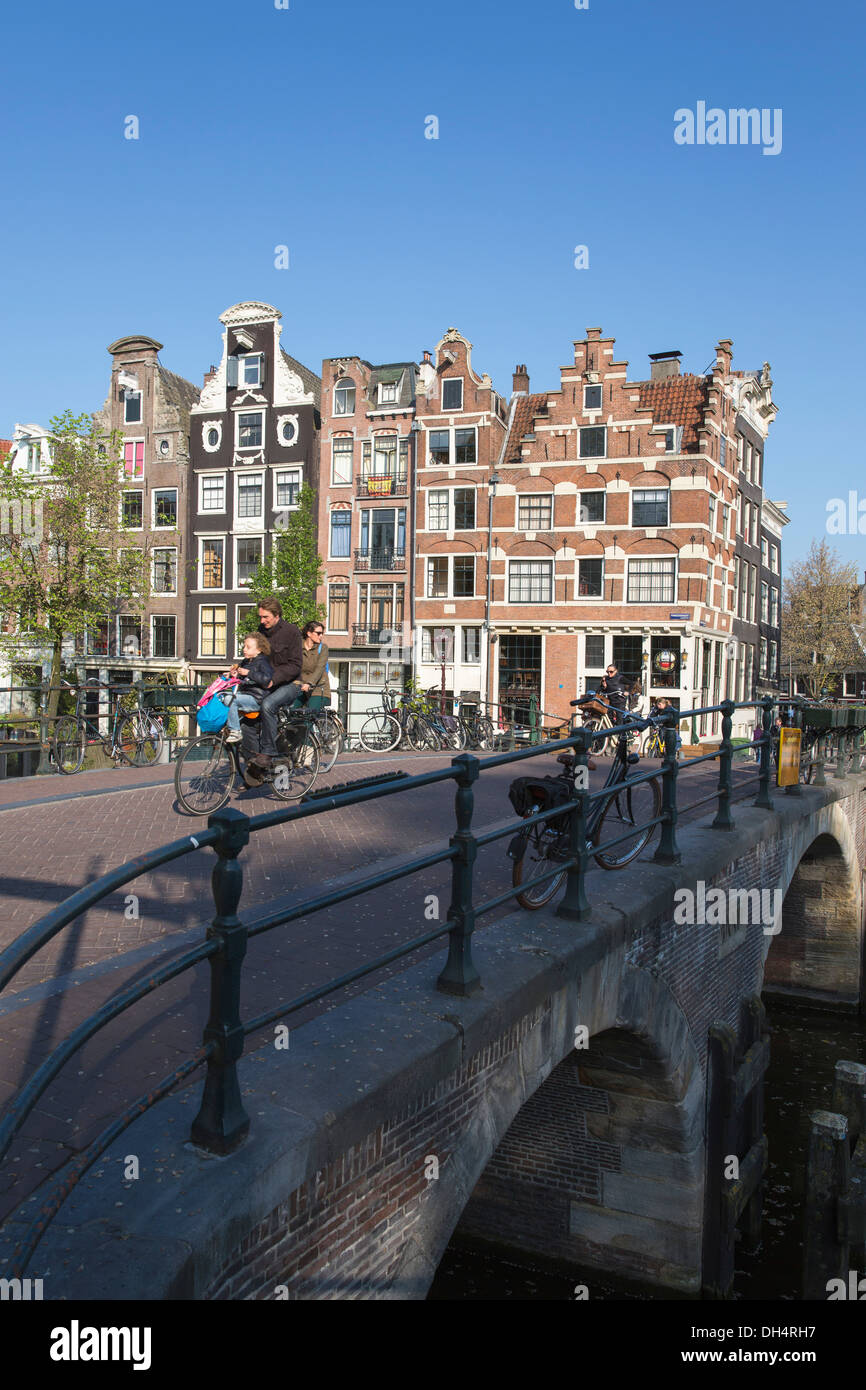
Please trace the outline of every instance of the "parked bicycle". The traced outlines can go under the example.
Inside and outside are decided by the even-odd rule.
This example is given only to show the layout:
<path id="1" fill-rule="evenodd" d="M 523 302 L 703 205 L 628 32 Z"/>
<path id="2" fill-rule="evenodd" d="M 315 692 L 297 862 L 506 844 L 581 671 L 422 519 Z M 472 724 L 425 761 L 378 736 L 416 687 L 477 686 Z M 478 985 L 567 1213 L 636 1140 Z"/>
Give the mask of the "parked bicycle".
<path id="1" fill-rule="evenodd" d="M 99 744 L 116 766 L 121 762 L 134 766 L 148 766 L 157 763 L 163 746 L 164 734 L 161 721 L 141 705 L 139 693 L 135 691 L 138 703 L 133 710 L 123 709 L 123 694 L 130 694 L 130 686 L 114 687 L 95 680 L 76 687 L 67 682 L 60 682 L 68 689 L 77 691 L 74 714 L 61 716 L 55 723 L 51 749 L 53 759 L 59 771 L 71 776 L 82 768 L 87 747 Z M 106 691 L 110 695 L 113 689 L 117 696 L 109 733 L 103 734 L 99 726 L 102 716 L 86 714 L 85 703 L 88 693 Z"/>
<path id="2" fill-rule="evenodd" d="M 470 748 L 477 748 L 485 750 L 493 748 L 495 732 L 493 721 L 478 705 L 471 706 L 466 713 L 461 703 L 457 716 L 464 736 L 464 746 Z"/>
<path id="3" fill-rule="evenodd" d="M 603 788 L 611 788 L 610 796 L 591 803 L 586 823 L 586 848 L 604 870 L 619 870 L 635 859 L 646 848 L 658 826 L 652 823 L 659 816 L 662 800 L 660 775 L 637 782 L 638 753 L 628 752 L 629 734 L 626 730 L 616 736 L 614 756 Z M 548 903 L 564 885 L 570 853 L 569 809 L 561 815 L 529 826 L 514 837 L 506 851 L 513 860 L 512 879 L 517 901 L 525 909 L 536 910 Z M 527 817 L 573 801 L 578 764 L 573 754 L 560 754 L 556 761 L 564 768 L 556 777 L 523 777 L 512 783 L 509 795 L 516 810 Z M 542 883 L 534 881 L 554 867 L 563 862 L 563 869 Z"/>
<path id="4" fill-rule="evenodd" d="M 609 738 L 609 732 L 624 722 L 627 717 L 625 712 L 601 699 L 596 693 L 592 697 L 593 702 L 605 707 L 602 715 L 582 713 L 582 722 L 580 726 L 594 734 L 588 751 L 593 755 L 602 755 L 613 751 L 613 746 L 616 742 L 616 738 Z M 570 706 L 580 708 L 584 702 L 583 698 L 570 701 Z M 627 734 L 629 744 L 637 738 L 637 731 Z"/>
<path id="5" fill-rule="evenodd" d="M 227 742 L 228 724 L 216 733 L 201 735 L 190 742 L 179 757 L 175 769 L 175 789 L 178 801 L 189 814 L 203 815 L 212 813 L 226 804 L 240 782 L 249 789 L 267 785 L 280 800 L 297 800 L 314 785 L 320 766 L 320 746 L 313 712 L 300 708 L 278 709 L 276 742 L 278 754 L 267 772 L 249 763 L 258 752 L 257 722 L 261 717 L 260 711 L 240 712 L 242 742 Z"/>

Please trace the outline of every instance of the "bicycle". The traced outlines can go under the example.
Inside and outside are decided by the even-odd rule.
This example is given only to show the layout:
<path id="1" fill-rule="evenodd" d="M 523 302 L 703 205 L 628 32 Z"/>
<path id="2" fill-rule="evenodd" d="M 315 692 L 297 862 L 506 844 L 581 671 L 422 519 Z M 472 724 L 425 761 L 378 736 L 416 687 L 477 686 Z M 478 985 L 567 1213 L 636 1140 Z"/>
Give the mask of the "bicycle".
<path id="1" fill-rule="evenodd" d="M 242 738 L 240 742 L 227 742 L 228 724 L 216 733 L 201 735 L 190 742 L 177 760 L 174 779 L 175 790 L 179 804 L 192 815 L 210 814 L 226 805 L 240 780 L 249 789 L 269 784 L 280 800 L 297 800 L 314 785 L 319 769 L 320 748 L 312 713 L 305 710 L 280 708 L 277 713 L 277 755 L 270 769 L 253 771 L 249 761 L 258 751 L 258 741 L 254 733 L 261 711 L 241 712 Z"/>
<path id="2" fill-rule="evenodd" d="M 150 731 L 150 717 L 145 721 L 140 717 L 147 714 L 139 705 L 134 712 L 122 709 L 120 692 L 129 690 L 127 686 L 115 687 L 96 681 L 76 687 L 68 682 L 61 682 L 67 689 L 76 691 L 75 714 L 62 716 L 56 721 L 51 746 L 51 753 L 58 771 L 66 775 L 75 775 L 83 765 L 86 749 L 91 744 L 100 744 L 105 754 L 113 759 L 116 767 L 121 760 L 131 766 L 145 765 L 156 761 L 162 748 L 162 730 Z M 99 727 L 100 716 L 89 717 L 82 707 L 85 694 L 105 690 L 110 694 L 113 688 L 118 692 L 110 735 L 102 734 Z"/>
<path id="3" fill-rule="evenodd" d="M 659 816 L 662 799 L 660 777 L 632 783 L 630 770 L 639 763 L 639 754 L 628 751 L 628 732 L 617 735 L 614 755 L 603 789 L 611 789 L 609 797 L 590 804 L 586 826 L 586 847 L 601 868 L 612 871 L 623 868 L 640 854 L 652 838 L 657 827 L 653 822 Z M 568 871 L 566 867 L 549 879 L 533 887 L 533 882 L 557 863 L 570 859 L 570 811 L 578 764 L 573 754 L 561 754 L 556 760 L 564 769 L 555 779 L 538 779 L 536 791 L 528 778 L 526 818 L 560 803 L 564 808 L 563 815 L 544 822 L 538 822 L 517 834 L 508 846 L 508 854 L 513 860 L 512 885 L 519 890 L 515 895 L 520 907 L 535 911 L 549 902 L 563 885 Z"/>
<path id="4" fill-rule="evenodd" d="M 493 722 L 488 716 L 481 713 L 480 708 L 476 707 L 472 713 L 464 714 L 461 707 L 457 716 L 464 739 L 464 747 L 478 748 L 483 750 L 492 749 L 494 740 L 494 727 Z"/>
<path id="5" fill-rule="evenodd" d="M 602 756 L 608 751 L 608 744 L 616 741 L 609 738 L 609 732 L 628 717 L 627 712 L 607 703 L 596 694 L 591 697 L 596 703 L 604 705 L 604 713 L 600 716 L 595 715 L 583 716 L 582 727 L 594 734 L 588 750 L 592 755 Z M 570 701 L 572 707 L 583 705 L 588 697 Z M 628 734 L 629 742 L 637 736 L 635 732 Z"/>
<path id="6" fill-rule="evenodd" d="M 328 706 L 323 705 L 319 708 L 310 710 L 312 721 L 319 743 L 320 761 L 319 772 L 325 774 L 331 770 L 340 752 L 344 749 L 346 742 L 346 731 L 342 721 L 338 714 Z M 311 690 L 309 697 L 309 702 L 316 698 Z"/>
<path id="7" fill-rule="evenodd" d="M 382 706 L 380 710 L 368 709 L 368 717 L 360 728 L 358 737 L 363 748 L 372 752 L 392 752 L 400 743 L 402 730 L 398 719 L 392 711 L 392 694 L 387 684 L 381 693 Z"/>

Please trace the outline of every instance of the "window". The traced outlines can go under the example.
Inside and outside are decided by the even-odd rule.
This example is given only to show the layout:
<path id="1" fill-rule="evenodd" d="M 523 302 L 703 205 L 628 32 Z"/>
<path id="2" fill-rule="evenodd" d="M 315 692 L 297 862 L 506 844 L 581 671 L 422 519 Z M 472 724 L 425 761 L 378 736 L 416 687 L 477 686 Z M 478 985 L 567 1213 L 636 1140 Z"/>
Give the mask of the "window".
<path id="1" fill-rule="evenodd" d="M 716 505 L 714 497 L 709 497 L 708 519 L 709 529 L 712 534 L 715 529 L 715 509 Z"/>
<path id="2" fill-rule="evenodd" d="M 372 474 L 376 477 L 392 477 L 396 475 L 397 442 L 397 434 L 375 436 L 372 442 L 373 457 Z"/>
<path id="3" fill-rule="evenodd" d="M 402 628 L 404 607 L 404 585 L 380 584 L 359 584 L 359 624 L 368 641 L 381 644 L 392 640 L 395 629 Z"/>
<path id="4" fill-rule="evenodd" d="M 771 626 L 778 627 L 779 623 L 780 591 L 775 586 L 771 586 L 769 592 L 769 601 L 770 605 L 769 610 L 769 622 Z"/>
<path id="5" fill-rule="evenodd" d="M 778 645 L 776 641 L 770 641 L 769 646 L 769 655 L 768 678 L 772 680 L 778 680 Z"/>
<path id="6" fill-rule="evenodd" d="M 460 411 L 463 407 L 463 378 L 452 378 L 443 380 L 442 387 L 442 406 L 443 412 Z"/>
<path id="7" fill-rule="evenodd" d="M 676 452 L 676 439 L 677 433 L 676 428 L 672 427 L 667 429 L 663 433 L 665 452 Z"/>
<path id="8" fill-rule="evenodd" d="M 753 481 L 758 486 L 762 486 L 762 454 L 756 450 L 753 453 L 753 460 L 754 468 Z"/>
<path id="9" fill-rule="evenodd" d="M 474 595 L 474 578 L 475 556 L 455 556 L 453 563 L 454 572 L 453 587 L 453 597 L 464 597 Z"/>
<path id="10" fill-rule="evenodd" d="M 762 678 L 767 678 L 768 672 L 768 644 L 766 639 L 761 637 L 759 647 L 759 676 Z"/>
<path id="11" fill-rule="evenodd" d="M 390 383 L 382 382 L 379 386 L 379 404 L 393 404 L 397 402 L 397 383 Z"/>
<path id="12" fill-rule="evenodd" d="M 139 480 L 144 478 L 144 440 L 130 440 L 124 442 L 124 476 L 131 480 Z"/>
<path id="13" fill-rule="evenodd" d="M 585 664 L 588 669 L 596 670 L 605 667 L 605 637 L 601 634 L 587 634 L 585 641 Z"/>
<path id="14" fill-rule="evenodd" d="M 155 657 L 172 659 L 176 658 L 176 618 L 173 616 L 153 615 L 152 622 L 151 654 Z"/>
<path id="15" fill-rule="evenodd" d="M 201 656 L 226 657 L 226 607 L 222 606 L 200 607 L 200 629 L 199 648 Z"/>
<path id="16" fill-rule="evenodd" d="M 720 467 L 726 468 L 727 440 L 725 435 L 723 432 L 720 436 L 719 451 L 719 459 Z"/>
<path id="17" fill-rule="evenodd" d="M 242 450 L 246 449 L 261 448 L 263 440 L 263 423 L 264 413 L 260 411 L 254 412 L 240 412 L 237 417 L 237 447 Z"/>
<path id="18" fill-rule="evenodd" d="M 584 427 L 579 429 L 579 458 L 606 457 L 606 429 L 602 427 Z"/>
<path id="19" fill-rule="evenodd" d="M 118 620 L 119 638 L 119 654 L 128 657 L 137 657 L 141 655 L 141 619 L 132 615 L 121 615 Z"/>
<path id="20" fill-rule="evenodd" d="M 447 530 L 449 515 L 449 492 L 445 489 L 434 489 L 427 492 L 427 530 Z"/>
<path id="21" fill-rule="evenodd" d="M 578 578 L 577 593 L 578 597 L 603 597 L 603 558 L 590 558 L 578 560 Z"/>
<path id="22" fill-rule="evenodd" d="M 153 551 L 152 588 L 154 593 L 168 595 L 177 593 L 177 550 L 173 548 L 160 548 Z"/>
<path id="23" fill-rule="evenodd" d="M 354 413 L 355 407 L 355 385 L 351 379 L 345 378 L 338 382 L 334 392 L 334 415 L 350 415 Z"/>
<path id="24" fill-rule="evenodd" d="M 354 441 L 350 438 L 338 438 L 333 441 L 332 450 L 332 484 L 337 485 L 351 484 L 353 475 L 353 449 Z"/>
<path id="25" fill-rule="evenodd" d="M 518 506 L 518 529 L 522 532 L 550 531 L 552 525 L 553 507 L 553 497 L 549 494 L 519 496 Z"/>
<path id="26" fill-rule="evenodd" d="M 199 512 L 225 512 L 225 474 L 218 475 L 200 475 L 200 487 Z"/>
<path id="27" fill-rule="evenodd" d="M 552 603 L 553 593 L 553 568 L 552 561 L 546 560 L 511 561 L 509 569 L 509 602 L 522 603 Z"/>
<path id="28" fill-rule="evenodd" d="M 722 534 L 724 539 L 729 539 L 729 520 L 730 508 L 728 504 L 723 504 L 722 511 Z"/>
<path id="29" fill-rule="evenodd" d="M 224 550 L 224 540 L 213 538 L 200 538 L 200 588 L 224 588 L 223 572 Z"/>
<path id="30" fill-rule="evenodd" d="M 127 529 L 143 529 L 143 493 L 139 491 L 127 491 L 123 493 L 122 510 L 122 526 Z"/>
<path id="31" fill-rule="evenodd" d="M 580 492 L 579 511 L 579 523 L 586 523 L 603 522 L 605 518 L 605 492 L 600 490 Z"/>
<path id="32" fill-rule="evenodd" d="M 601 384 L 584 385 L 584 399 L 583 406 L 585 411 L 597 410 L 602 408 L 602 393 L 603 389 Z"/>
<path id="33" fill-rule="evenodd" d="M 455 464 L 465 464 L 477 462 L 476 439 L 476 429 L 455 429 L 455 455 L 454 460 Z"/>
<path id="34" fill-rule="evenodd" d="M 298 506 L 301 478 L 301 470 L 296 470 L 277 472 L 275 481 L 276 487 L 276 508 L 289 508 Z"/>
<path id="35" fill-rule="evenodd" d="M 758 542 L 758 530 L 760 518 L 760 510 L 758 504 L 753 504 L 752 508 L 751 527 L 750 539 L 753 546 L 757 546 Z"/>
<path id="36" fill-rule="evenodd" d="M 450 458 L 450 430 L 439 430 L 429 432 L 429 443 L 430 463 L 438 465 L 448 465 Z"/>
<path id="37" fill-rule="evenodd" d="M 297 415 L 288 417 L 280 417 L 278 424 L 278 436 L 279 440 L 285 447 L 289 447 L 295 443 L 298 433 Z"/>
<path id="38" fill-rule="evenodd" d="M 124 397 L 124 422 L 128 424 L 140 422 L 142 417 L 142 399 L 140 391 L 126 391 Z"/>
<path id="39" fill-rule="evenodd" d="M 100 656 L 105 656 L 109 655 L 108 623 L 107 619 L 101 621 L 95 626 L 87 629 L 85 635 L 85 647 L 87 655 Z"/>
<path id="40" fill-rule="evenodd" d="M 767 624 L 769 621 L 769 587 L 766 582 L 761 581 L 760 589 L 761 593 L 761 620 Z"/>
<path id="41" fill-rule="evenodd" d="M 768 545 L 766 535 L 761 535 L 761 562 L 764 567 L 768 567 Z"/>
<path id="42" fill-rule="evenodd" d="M 454 490 L 454 529 L 464 529 L 473 530 L 475 526 L 475 488 L 460 488 Z"/>
<path id="43" fill-rule="evenodd" d="M 675 558 L 660 558 L 654 559 L 628 560 L 628 584 L 627 603 L 672 603 L 675 599 Z"/>
<path id="44" fill-rule="evenodd" d="M 429 460 L 432 465 L 448 465 L 473 464 L 477 462 L 477 432 L 474 427 L 449 430 L 433 430 L 429 432 Z"/>
<path id="45" fill-rule="evenodd" d="M 335 632 L 343 632 L 348 630 L 349 587 L 346 583 L 339 582 L 330 584 L 328 594 L 328 630 Z"/>
<path id="46" fill-rule="evenodd" d="M 668 489 L 643 489 L 632 492 L 632 525 L 647 527 L 666 527 L 668 523 L 668 509 L 669 493 Z"/>
<path id="47" fill-rule="evenodd" d="M 253 538 L 241 538 L 237 539 L 236 564 L 236 587 L 242 587 L 248 585 L 253 574 L 262 560 L 263 540 L 259 537 Z"/>
<path id="48" fill-rule="evenodd" d="M 263 476 L 259 474 L 241 474 L 237 480 L 237 515 L 239 519 L 261 518 L 263 514 Z"/>
<path id="49" fill-rule="evenodd" d="M 204 425 L 202 431 L 202 438 L 204 447 L 207 452 L 215 452 L 220 446 L 222 439 L 222 426 L 221 422 L 211 422 Z"/>
<path id="50" fill-rule="evenodd" d="M 247 387 L 261 385 L 263 376 L 263 354 L 245 354 L 238 356 L 238 385 Z"/>
<path id="51" fill-rule="evenodd" d="M 330 553 L 332 558 L 348 558 L 350 554 L 351 524 L 351 512 L 347 510 L 339 510 L 331 512 L 331 548 Z"/>
<path id="52" fill-rule="evenodd" d="M 479 664 L 481 657 L 481 629 L 477 627 L 462 629 L 462 656 L 464 664 Z"/>
<path id="53" fill-rule="evenodd" d="M 431 598 L 448 597 L 448 557 L 430 557 L 427 562 L 427 584 L 426 597 Z"/>
<path id="54" fill-rule="evenodd" d="M 450 627 L 422 628 L 422 662 L 428 664 L 445 662 L 451 665 L 454 655 L 454 629 Z"/>
<path id="55" fill-rule="evenodd" d="M 153 524 L 155 529 L 177 529 L 177 489 L 156 489 L 153 494 Z"/>
<path id="56" fill-rule="evenodd" d="M 363 509 L 360 514 L 360 551 L 362 555 L 370 557 L 372 563 L 390 567 L 394 556 L 405 557 L 405 508 L 389 509 Z"/>
<path id="57" fill-rule="evenodd" d="M 144 577 L 143 568 L 143 554 L 140 548 L 124 549 L 119 550 L 120 574 L 121 582 L 129 596 L 133 598 L 139 598 L 141 593 L 140 586 L 141 581 Z"/>

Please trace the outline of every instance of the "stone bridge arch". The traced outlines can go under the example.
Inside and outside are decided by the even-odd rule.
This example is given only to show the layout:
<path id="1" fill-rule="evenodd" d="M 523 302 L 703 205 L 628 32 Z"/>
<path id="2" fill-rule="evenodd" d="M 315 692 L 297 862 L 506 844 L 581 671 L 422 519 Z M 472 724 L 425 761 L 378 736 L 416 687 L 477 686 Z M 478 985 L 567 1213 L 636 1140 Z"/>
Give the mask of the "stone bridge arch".
<path id="1" fill-rule="evenodd" d="M 809 998 L 819 1002 L 856 1004 L 862 997 L 864 966 L 864 938 L 862 872 L 851 823 L 837 802 L 825 807 L 819 815 L 799 823 L 790 839 L 782 882 L 784 894 L 779 932 L 767 938 L 764 963 L 764 988 L 775 993 Z"/>

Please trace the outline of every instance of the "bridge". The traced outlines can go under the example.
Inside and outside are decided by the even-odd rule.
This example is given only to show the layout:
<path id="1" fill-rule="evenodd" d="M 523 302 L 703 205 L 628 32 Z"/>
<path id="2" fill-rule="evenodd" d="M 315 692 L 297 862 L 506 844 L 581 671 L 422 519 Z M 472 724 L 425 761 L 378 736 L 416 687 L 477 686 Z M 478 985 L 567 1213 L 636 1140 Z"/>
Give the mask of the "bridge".
<path id="1" fill-rule="evenodd" d="M 424 1298 L 453 1233 L 647 1282 L 689 1297 L 714 1284 L 707 1253 L 718 1241 L 718 1215 L 709 1199 L 726 1153 L 712 1151 L 708 1080 L 713 1036 L 740 1038 L 740 1065 L 754 1073 L 738 1087 L 747 1108 L 762 1042 L 743 1025 L 762 990 L 856 1010 L 863 1004 L 864 774 L 838 775 L 821 785 L 770 791 L 766 749 L 755 798 L 730 805 L 730 712 L 726 702 L 719 788 L 706 812 L 678 825 L 671 737 L 660 849 L 615 874 L 595 874 L 587 902 L 576 862 L 563 905 L 533 913 L 505 911 L 480 924 L 462 892 L 470 867 L 471 758 L 426 778 L 457 777 L 458 831 L 439 859 L 451 858 L 455 885 L 448 922 L 431 921 L 420 898 L 414 939 L 435 951 L 288 1032 L 283 1005 L 255 1021 L 270 1033 L 270 1044 L 242 1056 L 237 1020 L 241 940 L 236 916 L 244 818 L 223 811 L 199 840 L 217 849 L 215 932 L 197 958 L 212 960 L 211 1017 L 198 1063 L 208 1052 L 205 1091 L 167 1086 L 123 1122 L 103 1156 L 76 1182 L 26 1272 L 51 1271 L 48 1297 L 217 1299 Z M 0 1245 L 0 1266 L 21 1273 L 13 1254 L 46 1203 L 39 1191 L 7 1221 Z M 504 767 L 527 754 L 484 760 Z M 440 944 L 450 942 L 444 970 Z"/>

